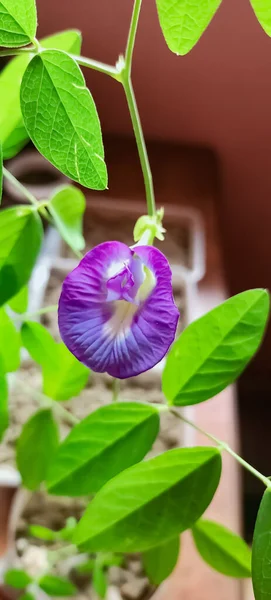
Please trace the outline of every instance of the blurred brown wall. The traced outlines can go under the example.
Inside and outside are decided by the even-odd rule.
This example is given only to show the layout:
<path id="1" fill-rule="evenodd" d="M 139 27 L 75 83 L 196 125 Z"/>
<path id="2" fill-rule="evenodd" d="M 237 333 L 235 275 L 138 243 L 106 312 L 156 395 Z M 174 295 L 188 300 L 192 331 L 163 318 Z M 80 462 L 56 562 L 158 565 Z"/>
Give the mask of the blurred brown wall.
<path id="1" fill-rule="evenodd" d="M 255 18 L 248 0 L 225 0 L 206 33 L 193 51 L 187 57 L 177 57 L 167 49 L 159 27 L 154 0 L 144 0 L 135 54 L 133 76 L 145 133 L 149 137 L 176 140 L 186 143 L 206 145 L 215 149 L 220 160 L 223 191 L 220 211 L 231 289 L 232 293 L 253 286 L 265 286 L 271 288 L 271 85 L 271 40 L 262 31 Z M 41 34 L 73 26 L 79 28 L 84 35 L 83 53 L 97 59 L 113 63 L 124 48 L 128 24 L 133 2 L 129 0 L 78 0 L 71 2 L 64 0 L 37 0 Z M 103 127 L 107 132 L 130 133 L 131 127 L 121 87 L 101 74 L 86 72 L 87 80 L 97 103 Z"/>

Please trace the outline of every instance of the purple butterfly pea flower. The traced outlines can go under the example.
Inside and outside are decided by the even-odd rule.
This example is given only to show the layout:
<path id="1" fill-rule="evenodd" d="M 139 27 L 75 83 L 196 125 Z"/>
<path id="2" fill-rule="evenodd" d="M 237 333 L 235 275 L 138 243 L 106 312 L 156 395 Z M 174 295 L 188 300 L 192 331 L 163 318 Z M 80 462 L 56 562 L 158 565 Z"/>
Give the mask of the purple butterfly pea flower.
<path id="1" fill-rule="evenodd" d="M 58 314 L 60 334 L 65 344 L 77 359 L 95 372 L 106 372 L 115 377 L 122 379 L 137 375 L 153 367 L 164 357 L 174 339 L 179 316 L 179 312 L 173 300 L 170 265 L 164 255 L 156 248 L 149 246 L 137 246 L 130 248 L 124 244 L 116 241 L 108 241 L 97 246 L 87 253 L 80 263 L 65 279 L 60 297 Z"/>

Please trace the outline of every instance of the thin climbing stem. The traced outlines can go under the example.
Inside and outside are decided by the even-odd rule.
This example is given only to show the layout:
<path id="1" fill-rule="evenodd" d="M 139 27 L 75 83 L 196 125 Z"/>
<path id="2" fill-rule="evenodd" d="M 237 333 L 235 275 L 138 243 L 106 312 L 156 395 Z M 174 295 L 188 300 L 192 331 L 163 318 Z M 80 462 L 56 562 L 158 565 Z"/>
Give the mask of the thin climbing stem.
<path id="1" fill-rule="evenodd" d="M 58 308 L 58 307 L 57 303 L 56 305 L 49 305 L 42 308 L 36 311 L 24 313 L 19 315 L 14 316 L 14 320 L 26 321 L 41 315 L 46 314 L 52 312 L 56 312 Z"/>
<path id="2" fill-rule="evenodd" d="M 113 379 L 112 390 L 112 402 L 117 402 L 119 398 L 120 384 L 119 379 L 115 378 Z"/>
<path id="3" fill-rule="evenodd" d="M 0 58 L 3 57 L 16 56 L 26 54 L 34 53 L 36 52 L 36 48 L 34 46 L 30 46 L 30 47 L 14 49 L 10 49 L 2 50 L 0 52 Z"/>
<path id="4" fill-rule="evenodd" d="M 125 55 L 125 67 L 128 75 L 132 74 L 131 73 L 133 54 L 137 30 L 139 18 L 142 2 L 142 0 L 135 0 L 134 3 L 132 16 L 129 30 L 126 48 Z"/>
<path id="5" fill-rule="evenodd" d="M 3 174 L 6 179 L 15 187 L 31 204 L 37 208 L 39 208 L 39 203 L 38 201 L 33 194 L 14 177 L 4 166 L 3 168 Z"/>
<path id="6" fill-rule="evenodd" d="M 73 414 L 63 407 L 61 403 L 55 401 L 44 394 L 33 388 L 27 384 L 22 380 L 18 378 L 17 382 L 27 393 L 32 395 L 33 398 L 35 398 L 41 407 L 51 407 L 56 414 L 61 418 L 72 425 L 75 425 L 79 423 L 79 419 L 73 415 Z"/>
<path id="7" fill-rule="evenodd" d="M 119 70 L 115 67 L 86 57 L 74 55 L 75 54 L 69 54 L 70 57 L 74 60 L 81 66 L 95 70 L 105 74 L 117 80 L 121 79 L 120 78 L 120 75 Z"/>
<path id="8" fill-rule="evenodd" d="M 215 436 L 207 432 L 193 422 L 188 419 L 184 417 L 176 410 L 170 408 L 170 412 L 185 423 L 192 427 L 197 431 L 205 436 L 215 443 L 219 449 L 225 450 L 229 454 L 247 470 L 250 472 L 263 483 L 266 487 L 271 488 L 271 480 L 265 476 L 252 466 L 248 463 L 233 450 L 230 447 L 227 443 L 220 440 Z"/>

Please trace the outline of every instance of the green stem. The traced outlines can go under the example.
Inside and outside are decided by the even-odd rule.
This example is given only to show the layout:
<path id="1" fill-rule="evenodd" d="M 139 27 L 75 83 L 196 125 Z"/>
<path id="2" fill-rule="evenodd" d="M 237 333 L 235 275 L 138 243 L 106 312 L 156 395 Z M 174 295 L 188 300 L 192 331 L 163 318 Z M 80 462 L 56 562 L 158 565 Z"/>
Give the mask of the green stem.
<path id="1" fill-rule="evenodd" d="M 50 305 L 42 308 L 36 311 L 19 315 L 14 316 L 14 320 L 26 321 L 30 319 L 30 320 L 34 317 L 41 315 L 46 314 L 50 312 L 54 312 L 58 310 L 58 305 Z"/>
<path id="2" fill-rule="evenodd" d="M 120 383 L 118 379 L 114 378 L 113 380 L 112 389 L 113 392 L 112 397 L 112 402 L 117 402 L 119 397 Z"/>
<path id="3" fill-rule="evenodd" d="M 131 74 L 131 70 L 133 54 L 138 24 L 141 6 L 142 4 L 142 0 L 134 0 L 134 5 L 133 10 L 127 42 L 125 54 L 125 65 L 128 76 Z"/>
<path id="4" fill-rule="evenodd" d="M 69 54 L 70 57 L 74 60 L 81 66 L 93 69 L 94 70 L 101 72 L 117 80 L 120 80 L 120 74 L 117 68 L 107 64 L 91 59 L 82 56 L 72 55 L 74 54 Z"/>
<path id="5" fill-rule="evenodd" d="M 62 404 L 50 398 L 44 394 L 27 385 L 24 381 L 18 378 L 17 381 L 20 385 L 24 389 L 35 398 L 36 398 L 40 405 L 44 407 L 50 407 L 58 414 L 60 418 L 64 419 L 72 425 L 75 425 L 79 423 L 79 420 L 75 416 L 62 406 Z"/>
<path id="6" fill-rule="evenodd" d="M 31 204 L 37 208 L 39 208 L 39 203 L 38 201 L 31 192 L 16 179 L 4 166 L 3 168 L 3 174 L 6 179 L 27 199 Z"/>
<path id="7" fill-rule="evenodd" d="M 225 450 L 229 454 L 247 470 L 250 472 L 263 483 L 266 487 L 271 488 L 271 480 L 265 476 L 248 463 L 234 451 L 230 448 L 228 444 L 220 440 L 213 435 L 207 432 L 188 419 L 184 417 L 177 411 L 171 408 L 170 407 L 170 412 L 185 423 L 192 427 L 197 431 L 207 437 L 217 445 L 220 449 Z"/>
<path id="8" fill-rule="evenodd" d="M 16 49 L 11 49 L 1 50 L 0 53 L 0 58 L 3 57 L 15 56 L 24 54 L 35 53 L 36 51 L 35 47 L 31 46 L 31 47 Z"/>

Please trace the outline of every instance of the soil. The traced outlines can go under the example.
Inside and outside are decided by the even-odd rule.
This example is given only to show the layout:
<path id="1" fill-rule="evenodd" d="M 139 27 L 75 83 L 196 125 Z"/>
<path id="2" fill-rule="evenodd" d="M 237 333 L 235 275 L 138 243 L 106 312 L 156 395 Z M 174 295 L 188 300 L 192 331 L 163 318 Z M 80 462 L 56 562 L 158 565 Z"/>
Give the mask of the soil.
<path id="1" fill-rule="evenodd" d="M 27 531 L 29 524 L 38 524 L 57 530 L 65 526 L 66 519 L 71 516 L 79 519 L 85 507 L 86 500 L 49 497 L 43 491 L 32 495 L 18 523 L 17 538 L 17 551 L 23 564 L 40 544 L 38 540 L 30 537 Z M 15 466 L 15 444 L 23 424 L 39 405 L 34 392 L 42 390 L 42 379 L 40 369 L 30 361 L 26 360 L 19 372 L 16 382 L 11 386 L 10 401 L 10 426 L 1 445 L 1 455 L 0 464 L 7 464 Z M 107 600 L 149 600 L 155 589 L 150 585 L 144 573 L 140 557 L 133 555 L 126 557 L 121 567 L 117 566 L 111 567 L 108 572 L 109 586 Z M 81 419 L 100 406 L 110 403 L 112 398 L 112 378 L 106 375 L 91 374 L 88 384 L 79 396 L 65 403 L 65 408 Z M 159 373 L 154 370 L 120 383 L 120 400 L 163 402 Z M 171 415 L 161 414 L 161 426 L 159 435 L 149 455 L 153 456 L 182 444 L 182 425 Z M 177 233 L 174 241 L 168 240 L 168 250 L 163 243 L 163 251 L 174 256 L 174 263 L 189 265 L 189 245 L 188 234 L 176 227 Z M 64 275 L 60 269 L 52 269 L 44 300 L 44 306 L 57 304 Z M 93 220 L 87 231 L 87 248 L 108 238 L 108 223 L 102 226 Z M 181 281 L 174 291 L 175 301 L 180 311 L 179 333 L 186 325 L 186 305 L 185 286 Z M 131 244 L 131 223 L 125 223 L 120 232 L 120 224 L 110 223 L 110 236 Z M 77 600 L 95 600 L 95 596 L 91 588 L 91 580 L 77 577 L 78 593 Z M 59 337 L 56 312 L 52 312 L 42 316 L 42 321 L 58 341 Z M 56 571 L 63 575 L 69 573 L 70 577 L 75 577 L 74 565 L 66 560 L 57 564 Z M 65 438 L 71 427 L 64 419 L 60 424 L 61 437 Z M 178 235 L 182 244 L 177 244 Z M 27 390 L 27 386 L 32 389 L 31 393 Z M 69 257 L 69 250 L 64 254 Z"/>

